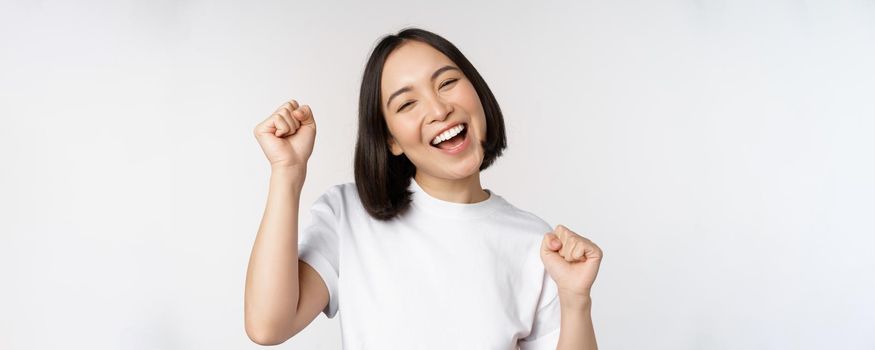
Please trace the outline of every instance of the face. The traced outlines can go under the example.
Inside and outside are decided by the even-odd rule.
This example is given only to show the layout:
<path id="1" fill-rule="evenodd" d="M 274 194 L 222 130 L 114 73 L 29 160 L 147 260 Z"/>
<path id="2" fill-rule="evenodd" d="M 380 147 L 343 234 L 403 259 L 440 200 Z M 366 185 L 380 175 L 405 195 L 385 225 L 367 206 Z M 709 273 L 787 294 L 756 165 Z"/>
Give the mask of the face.
<path id="1" fill-rule="evenodd" d="M 418 175 L 425 175 L 450 180 L 463 179 L 477 173 L 484 157 L 482 143 L 486 136 L 486 124 L 485 115 L 477 93 L 472 84 L 453 61 L 427 44 L 410 40 L 400 45 L 387 57 L 381 79 L 382 110 L 390 133 L 389 148 L 394 155 L 405 154 L 416 167 Z M 445 140 L 435 145 L 434 141 Z"/>

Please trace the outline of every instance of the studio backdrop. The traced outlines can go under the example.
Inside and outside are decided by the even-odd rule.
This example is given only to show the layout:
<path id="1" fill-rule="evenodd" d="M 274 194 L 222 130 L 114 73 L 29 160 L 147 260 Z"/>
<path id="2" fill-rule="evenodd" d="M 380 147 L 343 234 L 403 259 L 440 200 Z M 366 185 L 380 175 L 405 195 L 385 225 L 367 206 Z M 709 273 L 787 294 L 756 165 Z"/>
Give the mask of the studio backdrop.
<path id="1" fill-rule="evenodd" d="M 254 1 L 1 1 L 0 10 L 0 349 L 259 349 L 244 333 L 243 294 L 248 259 L 265 205 L 270 168 L 253 135 L 253 128 L 291 97 L 311 106 L 319 129 L 301 200 L 301 224 L 310 221 L 309 205 L 330 186 L 351 181 L 359 86 L 366 58 L 380 37 L 411 25 L 436 32 L 456 44 L 487 80 L 505 115 L 508 145 L 504 155 L 483 173 L 483 185 L 554 225 L 563 224 L 599 244 L 606 253 L 593 292 L 592 320 L 602 349 L 875 349 L 875 222 L 875 4 L 871 1 L 568 1 L 564 2 Z M 307 329 L 277 348 L 296 349 L 341 349 L 339 323 L 320 314 Z"/>

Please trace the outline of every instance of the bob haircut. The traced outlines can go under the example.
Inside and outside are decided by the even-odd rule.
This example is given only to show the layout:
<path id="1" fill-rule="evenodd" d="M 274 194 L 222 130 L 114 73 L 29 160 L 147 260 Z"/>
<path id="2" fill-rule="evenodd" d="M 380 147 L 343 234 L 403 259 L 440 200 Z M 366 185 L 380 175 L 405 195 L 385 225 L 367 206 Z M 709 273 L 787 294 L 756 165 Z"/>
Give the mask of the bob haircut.
<path id="1" fill-rule="evenodd" d="M 406 28 L 394 35 L 390 34 L 383 37 L 376 45 L 368 60 L 364 70 L 359 99 L 359 126 L 354 161 L 355 181 L 359 196 L 364 207 L 371 216 L 378 220 L 387 221 L 406 212 L 410 205 L 412 193 L 407 190 L 416 171 L 414 164 L 403 154 L 396 156 L 391 153 L 388 142 L 391 137 L 381 108 L 381 79 L 384 65 L 388 55 L 407 40 L 415 40 L 429 45 L 446 56 L 457 65 L 476 90 L 485 114 L 486 126 L 486 139 L 481 144 L 484 151 L 484 159 L 479 167 L 480 171 L 487 169 L 506 147 L 506 139 L 503 115 L 495 98 L 489 87 L 475 68 L 456 46 L 444 38 L 434 33 L 418 28 Z"/>

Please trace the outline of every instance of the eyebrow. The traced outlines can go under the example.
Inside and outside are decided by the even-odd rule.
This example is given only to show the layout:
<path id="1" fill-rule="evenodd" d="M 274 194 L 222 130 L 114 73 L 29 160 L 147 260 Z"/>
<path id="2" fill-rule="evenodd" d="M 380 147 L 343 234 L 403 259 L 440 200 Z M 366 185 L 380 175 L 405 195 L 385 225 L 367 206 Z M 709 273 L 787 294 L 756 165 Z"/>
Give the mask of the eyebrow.
<path id="1" fill-rule="evenodd" d="M 460 71 L 456 66 L 447 65 L 438 69 L 431 75 L 430 80 L 434 81 L 439 75 L 445 71 L 449 70 L 453 70 Z M 405 86 L 396 91 L 392 94 L 390 96 L 387 101 L 386 106 L 388 108 L 393 98 L 403 93 L 411 91 L 413 89 L 409 86 Z"/>

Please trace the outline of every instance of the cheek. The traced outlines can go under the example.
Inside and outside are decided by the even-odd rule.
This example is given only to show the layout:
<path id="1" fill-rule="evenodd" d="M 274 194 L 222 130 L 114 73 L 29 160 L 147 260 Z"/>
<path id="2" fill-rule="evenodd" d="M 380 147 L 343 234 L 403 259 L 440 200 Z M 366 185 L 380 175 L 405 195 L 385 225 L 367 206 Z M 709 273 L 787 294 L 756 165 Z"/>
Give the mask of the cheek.
<path id="1" fill-rule="evenodd" d="M 464 89 L 458 89 L 460 90 L 458 103 L 467 111 L 471 113 L 470 118 L 476 119 L 476 123 L 480 125 L 478 133 L 481 139 L 484 139 L 486 135 L 486 124 L 485 113 L 479 98 L 479 96 L 471 83 L 467 83 L 459 87 L 464 87 Z"/>
<path id="2" fill-rule="evenodd" d="M 458 103 L 470 112 L 482 114 L 482 107 L 477 93 L 473 86 L 469 83 L 459 85 L 459 88 L 456 92 L 456 96 Z"/>
<path id="3" fill-rule="evenodd" d="M 420 132 L 419 127 L 416 121 L 412 119 L 406 119 L 402 118 L 388 125 L 390 132 L 396 140 L 403 148 L 411 145 L 420 143 Z"/>

